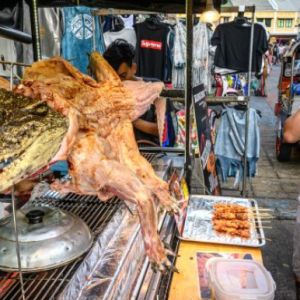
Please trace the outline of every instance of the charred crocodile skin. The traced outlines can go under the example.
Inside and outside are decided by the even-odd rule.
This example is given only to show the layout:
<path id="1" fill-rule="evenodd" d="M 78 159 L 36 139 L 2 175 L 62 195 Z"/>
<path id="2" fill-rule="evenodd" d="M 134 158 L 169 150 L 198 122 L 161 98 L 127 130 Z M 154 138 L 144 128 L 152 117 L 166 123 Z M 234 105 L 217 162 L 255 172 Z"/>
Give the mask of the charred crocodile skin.
<path id="1" fill-rule="evenodd" d="M 68 121 L 66 118 L 50 108 L 45 101 L 30 98 L 19 94 L 0 89 L 0 162 L 8 162 L 0 172 L 0 191 L 5 190 L 16 183 L 37 171 L 47 164 L 57 152 L 61 144 L 68 129 Z"/>

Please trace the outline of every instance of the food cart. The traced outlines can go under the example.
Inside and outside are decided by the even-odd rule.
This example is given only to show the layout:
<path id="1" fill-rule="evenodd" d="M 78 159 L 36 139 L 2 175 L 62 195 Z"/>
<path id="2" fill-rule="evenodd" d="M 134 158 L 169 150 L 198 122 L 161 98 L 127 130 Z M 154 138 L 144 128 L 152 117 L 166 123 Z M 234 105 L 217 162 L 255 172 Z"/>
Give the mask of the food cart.
<path id="1" fill-rule="evenodd" d="M 19 253 L 19 260 L 16 267 L 1 273 L 0 290 L 0 299 L 46 299 L 70 300 L 75 299 L 199 299 L 199 278 L 196 261 L 198 252 L 221 253 L 233 253 L 241 255 L 252 255 L 252 259 L 261 262 L 261 250 L 256 246 L 262 246 L 264 239 L 263 232 L 259 228 L 252 234 L 256 234 L 254 246 L 235 244 L 229 241 L 227 245 L 185 237 L 177 233 L 176 224 L 173 218 L 167 215 L 165 211 L 159 213 L 159 230 L 162 240 L 181 256 L 171 261 L 179 270 L 179 274 L 170 272 L 166 274 L 156 273 L 151 269 L 151 265 L 144 253 L 139 222 L 133 206 L 121 205 L 117 197 L 105 203 L 99 202 L 94 196 L 80 196 L 72 195 L 62 196 L 57 193 L 49 191 L 33 199 L 32 204 L 37 207 L 52 207 L 65 210 L 77 215 L 85 221 L 94 236 L 94 240 L 89 251 L 76 259 L 50 270 L 42 269 L 38 272 L 31 270 L 22 269 L 22 252 Z M 185 93 L 186 121 L 186 139 L 185 156 L 179 155 L 184 151 L 168 149 L 142 149 L 143 154 L 151 163 L 159 176 L 168 182 L 176 170 L 180 181 L 184 177 L 189 185 L 193 161 L 190 143 L 190 122 L 192 99 L 191 70 L 193 13 L 202 11 L 207 3 L 195 0 L 195 8 L 193 1 L 163 1 L 140 2 L 130 1 L 120 3 L 116 1 L 80 1 L 82 5 L 109 8 L 111 14 L 120 14 L 122 10 L 156 12 L 186 12 L 187 36 L 187 71 L 186 75 L 187 83 Z M 31 11 L 33 22 L 33 39 L 36 60 L 40 58 L 37 10 L 37 1 L 32 1 Z M 75 5 L 72 1 L 55 1 L 39 1 L 40 6 Z M 251 206 L 251 209 L 257 209 L 257 204 L 246 199 L 240 199 Z M 213 196 L 212 203 L 216 201 L 230 203 L 234 199 L 217 199 Z M 206 201 L 208 197 L 200 198 L 196 196 L 193 201 Z M 17 227 L 18 218 L 16 214 L 13 223 Z M 15 198 L 12 194 L 12 204 L 15 211 Z M 254 218 L 255 225 L 260 218 Z M 216 1 L 219 7 L 222 1 Z"/>

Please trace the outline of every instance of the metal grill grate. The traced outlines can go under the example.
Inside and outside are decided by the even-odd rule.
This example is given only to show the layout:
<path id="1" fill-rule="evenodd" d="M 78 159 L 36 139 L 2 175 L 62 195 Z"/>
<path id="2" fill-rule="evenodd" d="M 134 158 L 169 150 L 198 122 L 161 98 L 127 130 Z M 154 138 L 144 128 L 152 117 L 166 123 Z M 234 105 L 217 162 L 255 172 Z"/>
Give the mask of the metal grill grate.
<path id="1" fill-rule="evenodd" d="M 56 207 L 74 213 L 83 219 L 89 227 L 93 233 L 97 235 L 101 233 L 112 217 L 117 210 L 119 205 L 122 201 L 118 198 L 114 198 L 106 202 L 100 202 L 97 196 L 83 196 L 72 194 L 62 196 L 55 192 L 49 192 L 42 197 L 35 200 L 33 204 L 37 206 L 47 206 Z M 85 257 L 86 254 L 76 260 L 62 267 L 48 271 L 36 273 L 23 273 L 24 281 L 25 300 L 53 300 L 57 299 L 62 291 L 67 285 Z M 0 272 L 0 300 L 23 300 L 20 281 L 18 272 L 10 273 Z M 143 155 L 149 162 L 153 162 L 156 155 L 152 153 L 143 153 Z"/>

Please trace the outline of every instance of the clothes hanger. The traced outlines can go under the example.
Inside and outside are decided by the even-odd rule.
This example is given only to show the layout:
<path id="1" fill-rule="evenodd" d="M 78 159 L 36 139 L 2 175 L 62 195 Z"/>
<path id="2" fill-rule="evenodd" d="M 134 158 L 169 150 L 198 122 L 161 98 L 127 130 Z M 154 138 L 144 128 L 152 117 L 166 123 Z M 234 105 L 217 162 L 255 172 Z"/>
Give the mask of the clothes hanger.
<path id="1" fill-rule="evenodd" d="M 239 12 L 237 17 L 234 20 L 235 23 L 239 25 L 247 26 L 251 26 L 251 24 L 248 20 L 244 15 L 244 12 Z"/>
<path id="2" fill-rule="evenodd" d="M 161 23 L 161 21 L 158 15 L 154 14 L 151 14 L 145 21 L 149 23 L 149 24 L 153 24 L 157 25 Z"/>
<path id="3" fill-rule="evenodd" d="M 114 27 L 111 31 L 110 29 L 110 32 L 118 32 L 124 29 L 125 27 L 123 20 L 119 17 L 114 17 Z"/>

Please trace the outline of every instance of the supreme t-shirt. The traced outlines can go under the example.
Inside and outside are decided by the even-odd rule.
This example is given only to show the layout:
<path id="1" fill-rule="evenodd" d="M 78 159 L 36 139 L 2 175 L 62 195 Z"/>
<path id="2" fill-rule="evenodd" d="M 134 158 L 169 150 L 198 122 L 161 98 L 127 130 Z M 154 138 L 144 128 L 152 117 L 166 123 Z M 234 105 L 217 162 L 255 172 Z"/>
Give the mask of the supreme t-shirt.
<path id="1" fill-rule="evenodd" d="M 137 40 L 136 51 L 137 75 L 141 77 L 147 77 L 160 79 L 162 82 L 164 79 L 164 75 L 166 63 L 167 47 L 167 39 L 169 31 L 169 27 L 161 23 L 155 24 L 151 22 L 146 21 L 142 23 L 135 24 L 134 27 L 136 31 Z"/>
<path id="2" fill-rule="evenodd" d="M 212 45 L 217 47 L 214 64 L 218 67 L 237 70 L 243 72 L 247 72 L 249 68 L 249 54 L 250 46 L 251 26 L 245 26 L 234 21 L 218 25 L 212 38 Z M 263 55 L 268 49 L 268 43 L 265 30 L 260 24 L 255 24 L 254 31 L 253 56 L 252 65 L 252 72 L 260 72 L 262 65 L 262 59 Z"/>

